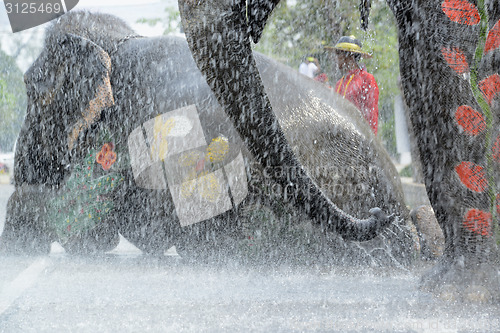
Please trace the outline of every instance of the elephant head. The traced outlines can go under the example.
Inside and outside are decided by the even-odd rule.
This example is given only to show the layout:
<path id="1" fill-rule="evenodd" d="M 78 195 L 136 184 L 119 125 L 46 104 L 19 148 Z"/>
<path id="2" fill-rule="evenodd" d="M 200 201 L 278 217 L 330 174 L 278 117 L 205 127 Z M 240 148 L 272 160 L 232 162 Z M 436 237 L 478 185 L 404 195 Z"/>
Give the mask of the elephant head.
<path id="1" fill-rule="evenodd" d="M 98 21 L 103 20 L 103 16 L 92 16 L 85 12 L 71 14 L 87 18 L 88 24 L 75 30 L 70 20 L 66 20 L 65 16 L 57 20 L 47 31 L 43 51 L 25 74 L 24 78 L 27 90 L 28 107 L 25 119 L 17 142 L 15 156 L 15 176 L 16 190 L 9 201 L 7 219 L 0 247 L 8 251 L 33 252 L 47 252 L 50 246 L 49 218 L 44 217 L 49 203 L 53 201 L 53 196 L 71 174 L 70 163 L 83 159 L 88 152 L 95 140 L 92 129 L 101 118 L 103 111 L 114 104 L 113 90 L 110 83 L 111 61 L 109 54 L 113 52 L 118 41 L 135 34 L 115 17 L 105 17 L 113 24 L 114 28 L 106 32 L 106 26 Z M 111 232 L 113 238 L 117 237 L 117 232 Z"/>
<path id="2" fill-rule="evenodd" d="M 285 188 L 292 186 L 296 190 L 295 205 L 309 214 L 312 219 L 320 223 L 324 229 L 335 230 L 347 240 L 368 240 L 376 236 L 379 231 L 391 223 L 394 217 L 385 215 L 379 208 L 370 209 L 371 217 L 365 220 L 359 220 L 345 213 L 326 197 L 303 169 L 289 146 L 267 96 L 251 51 L 250 38 L 257 42 L 269 15 L 279 0 L 265 0 L 249 2 L 247 8 L 244 1 L 203 1 L 179 0 L 179 7 L 188 42 L 196 63 L 213 91 L 250 151 L 261 165 L 268 168 L 278 167 L 284 170 L 293 170 L 297 173 L 284 173 L 272 179 Z"/>
<path id="3" fill-rule="evenodd" d="M 78 140 L 82 140 L 87 129 L 100 119 L 102 110 L 114 104 L 112 88 L 110 83 L 111 61 L 109 54 L 114 51 L 118 42 L 136 34 L 120 20 L 110 15 L 93 16 L 86 12 L 72 13 L 72 17 L 87 20 L 88 24 L 76 29 L 66 17 L 58 18 L 47 31 L 43 52 L 26 72 L 24 77 L 28 96 L 28 109 L 24 125 L 19 137 L 30 142 L 18 142 L 16 156 L 16 172 L 15 179 L 17 184 L 58 184 L 64 176 L 64 166 L 69 163 L 71 152 Z M 36 152 L 27 147 L 40 147 Z M 104 30 L 112 23 L 113 29 Z M 102 23 L 106 19 L 107 25 Z"/>
<path id="4" fill-rule="evenodd" d="M 30 143 L 19 142 L 16 157 L 16 182 L 20 184 L 25 183 L 51 183 L 55 185 L 64 177 L 64 164 L 69 162 L 70 152 L 81 134 L 100 118 L 103 109 L 110 106 L 114 103 L 109 76 L 111 68 L 111 62 L 108 54 L 100 47 L 94 43 L 84 38 L 70 34 L 66 34 L 45 50 L 47 58 L 41 55 L 25 74 L 25 80 L 30 107 L 27 113 L 24 128 L 32 131 L 32 135 L 20 135 L 22 139 L 37 140 L 40 147 L 36 163 L 23 162 L 24 159 L 33 159 L 32 152 L 24 150 L 24 147 L 33 147 Z M 34 170 L 24 170 L 28 166 L 39 166 Z"/>
<path id="5" fill-rule="evenodd" d="M 67 166 L 78 152 L 74 149 L 76 141 L 83 140 L 86 132 L 100 117 L 103 109 L 114 104 L 110 80 L 111 63 L 107 52 L 94 43 L 84 38 L 70 34 L 64 34 L 47 45 L 45 50 L 25 74 L 28 99 L 28 111 L 16 146 L 15 161 L 15 174 L 16 190 L 9 201 L 7 218 L 0 245 L 1 250 L 16 252 L 48 252 L 52 238 L 45 213 L 53 193 L 67 177 L 69 172 Z"/>

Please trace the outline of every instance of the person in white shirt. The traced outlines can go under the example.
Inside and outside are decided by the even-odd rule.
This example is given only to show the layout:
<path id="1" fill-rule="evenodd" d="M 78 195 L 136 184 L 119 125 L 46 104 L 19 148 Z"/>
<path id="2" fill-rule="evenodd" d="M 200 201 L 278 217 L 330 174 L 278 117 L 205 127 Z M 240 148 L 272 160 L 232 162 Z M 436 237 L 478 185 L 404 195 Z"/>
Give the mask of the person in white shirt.
<path id="1" fill-rule="evenodd" d="M 317 59 L 313 57 L 306 57 L 306 59 L 300 64 L 299 69 L 299 73 L 300 73 L 307 76 L 314 79 L 315 73 L 319 71 L 319 64 Z"/>

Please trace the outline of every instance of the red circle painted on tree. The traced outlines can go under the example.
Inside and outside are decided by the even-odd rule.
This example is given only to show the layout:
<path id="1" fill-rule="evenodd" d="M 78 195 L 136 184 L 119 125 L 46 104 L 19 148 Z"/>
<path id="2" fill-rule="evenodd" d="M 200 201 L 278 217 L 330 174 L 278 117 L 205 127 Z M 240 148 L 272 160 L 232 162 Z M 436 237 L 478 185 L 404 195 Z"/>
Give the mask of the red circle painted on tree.
<path id="1" fill-rule="evenodd" d="M 476 192 L 484 192 L 488 186 L 488 183 L 486 179 L 486 174 L 484 168 L 478 165 L 471 162 L 464 161 L 454 168 L 462 183 L 469 189 Z"/>
<path id="2" fill-rule="evenodd" d="M 486 123 L 482 114 L 471 107 L 467 105 L 462 105 L 456 110 L 455 117 L 459 125 L 464 131 L 466 133 L 472 136 L 478 135 L 486 129 Z"/>
<path id="3" fill-rule="evenodd" d="M 466 229 L 470 231 L 479 235 L 486 236 L 491 236 L 491 228 L 492 214 L 478 209 L 471 209 L 464 215 L 463 225 Z"/>
<path id="4" fill-rule="evenodd" d="M 443 12 L 447 15 L 449 19 L 456 23 L 468 25 L 475 25 L 479 23 L 481 19 L 478 9 L 475 5 L 466 0 L 444 0 L 442 3 L 442 8 Z"/>

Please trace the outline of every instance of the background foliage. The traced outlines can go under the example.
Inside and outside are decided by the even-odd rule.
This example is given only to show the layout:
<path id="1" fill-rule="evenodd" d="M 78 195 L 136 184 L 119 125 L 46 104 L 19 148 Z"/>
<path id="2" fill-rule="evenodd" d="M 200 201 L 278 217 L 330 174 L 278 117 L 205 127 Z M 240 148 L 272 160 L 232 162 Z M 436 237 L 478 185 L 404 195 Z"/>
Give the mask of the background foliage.
<path id="1" fill-rule="evenodd" d="M 20 130 L 26 109 L 26 97 L 25 86 L 23 80 L 23 74 L 17 65 L 14 58 L 0 50 L 0 151 L 7 152 L 12 151 L 15 141 Z"/>
<path id="2" fill-rule="evenodd" d="M 0 35 L 0 144 L 0 152 L 11 152 L 21 127 L 26 112 L 27 102 L 27 98 L 25 86 L 23 78 L 25 72 L 41 51 L 43 40 L 43 33 L 44 29 L 40 27 L 14 34 L 10 33 Z"/>

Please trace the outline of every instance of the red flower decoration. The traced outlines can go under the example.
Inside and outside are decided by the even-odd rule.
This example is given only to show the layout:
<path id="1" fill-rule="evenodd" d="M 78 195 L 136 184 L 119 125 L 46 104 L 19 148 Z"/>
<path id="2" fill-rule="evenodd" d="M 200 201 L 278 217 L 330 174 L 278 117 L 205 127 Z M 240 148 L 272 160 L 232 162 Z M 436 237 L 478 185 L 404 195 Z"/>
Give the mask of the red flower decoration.
<path id="1" fill-rule="evenodd" d="M 450 67 L 458 74 L 463 74 L 469 72 L 469 66 L 465 54 L 458 48 L 452 48 L 442 47 L 441 52 L 444 58 Z"/>
<path id="2" fill-rule="evenodd" d="M 485 47 L 484 53 L 486 53 L 499 47 L 500 47 L 500 19 L 489 32 L 488 35 L 486 42 Z"/>
<path id="3" fill-rule="evenodd" d="M 455 117 L 459 125 L 464 131 L 466 133 L 472 136 L 477 135 L 486 129 L 486 123 L 482 114 L 475 110 L 471 106 L 463 105 L 458 108 L 456 112 Z"/>
<path id="4" fill-rule="evenodd" d="M 96 158 L 96 162 L 102 166 L 103 170 L 109 170 L 116 160 L 117 156 L 117 154 L 113 151 L 114 147 L 113 143 L 107 143 L 105 144 L 104 144 L 101 150 L 97 155 Z"/>
<path id="5" fill-rule="evenodd" d="M 466 0 L 444 0 L 442 3 L 442 8 L 443 12 L 447 15 L 449 19 L 456 23 L 470 25 L 475 25 L 479 23 L 481 18 L 477 7 L 473 4 Z"/>
<path id="6" fill-rule="evenodd" d="M 478 209 L 471 209 L 464 215 L 463 225 L 466 229 L 479 235 L 486 236 L 491 236 L 491 227 L 492 215 L 491 213 L 482 211 Z"/>
<path id="7" fill-rule="evenodd" d="M 462 183 L 469 189 L 476 192 L 482 192 L 488 187 L 488 183 L 486 178 L 486 174 L 484 168 L 471 162 L 462 162 L 461 164 L 455 167 L 455 171 L 456 171 Z"/>
<path id="8" fill-rule="evenodd" d="M 494 74 L 479 82 L 479 87 L 483 94 L 486 99 L 490 105 L 495 97 L 500 91 L 500 75 L 496 74 Z"/>

